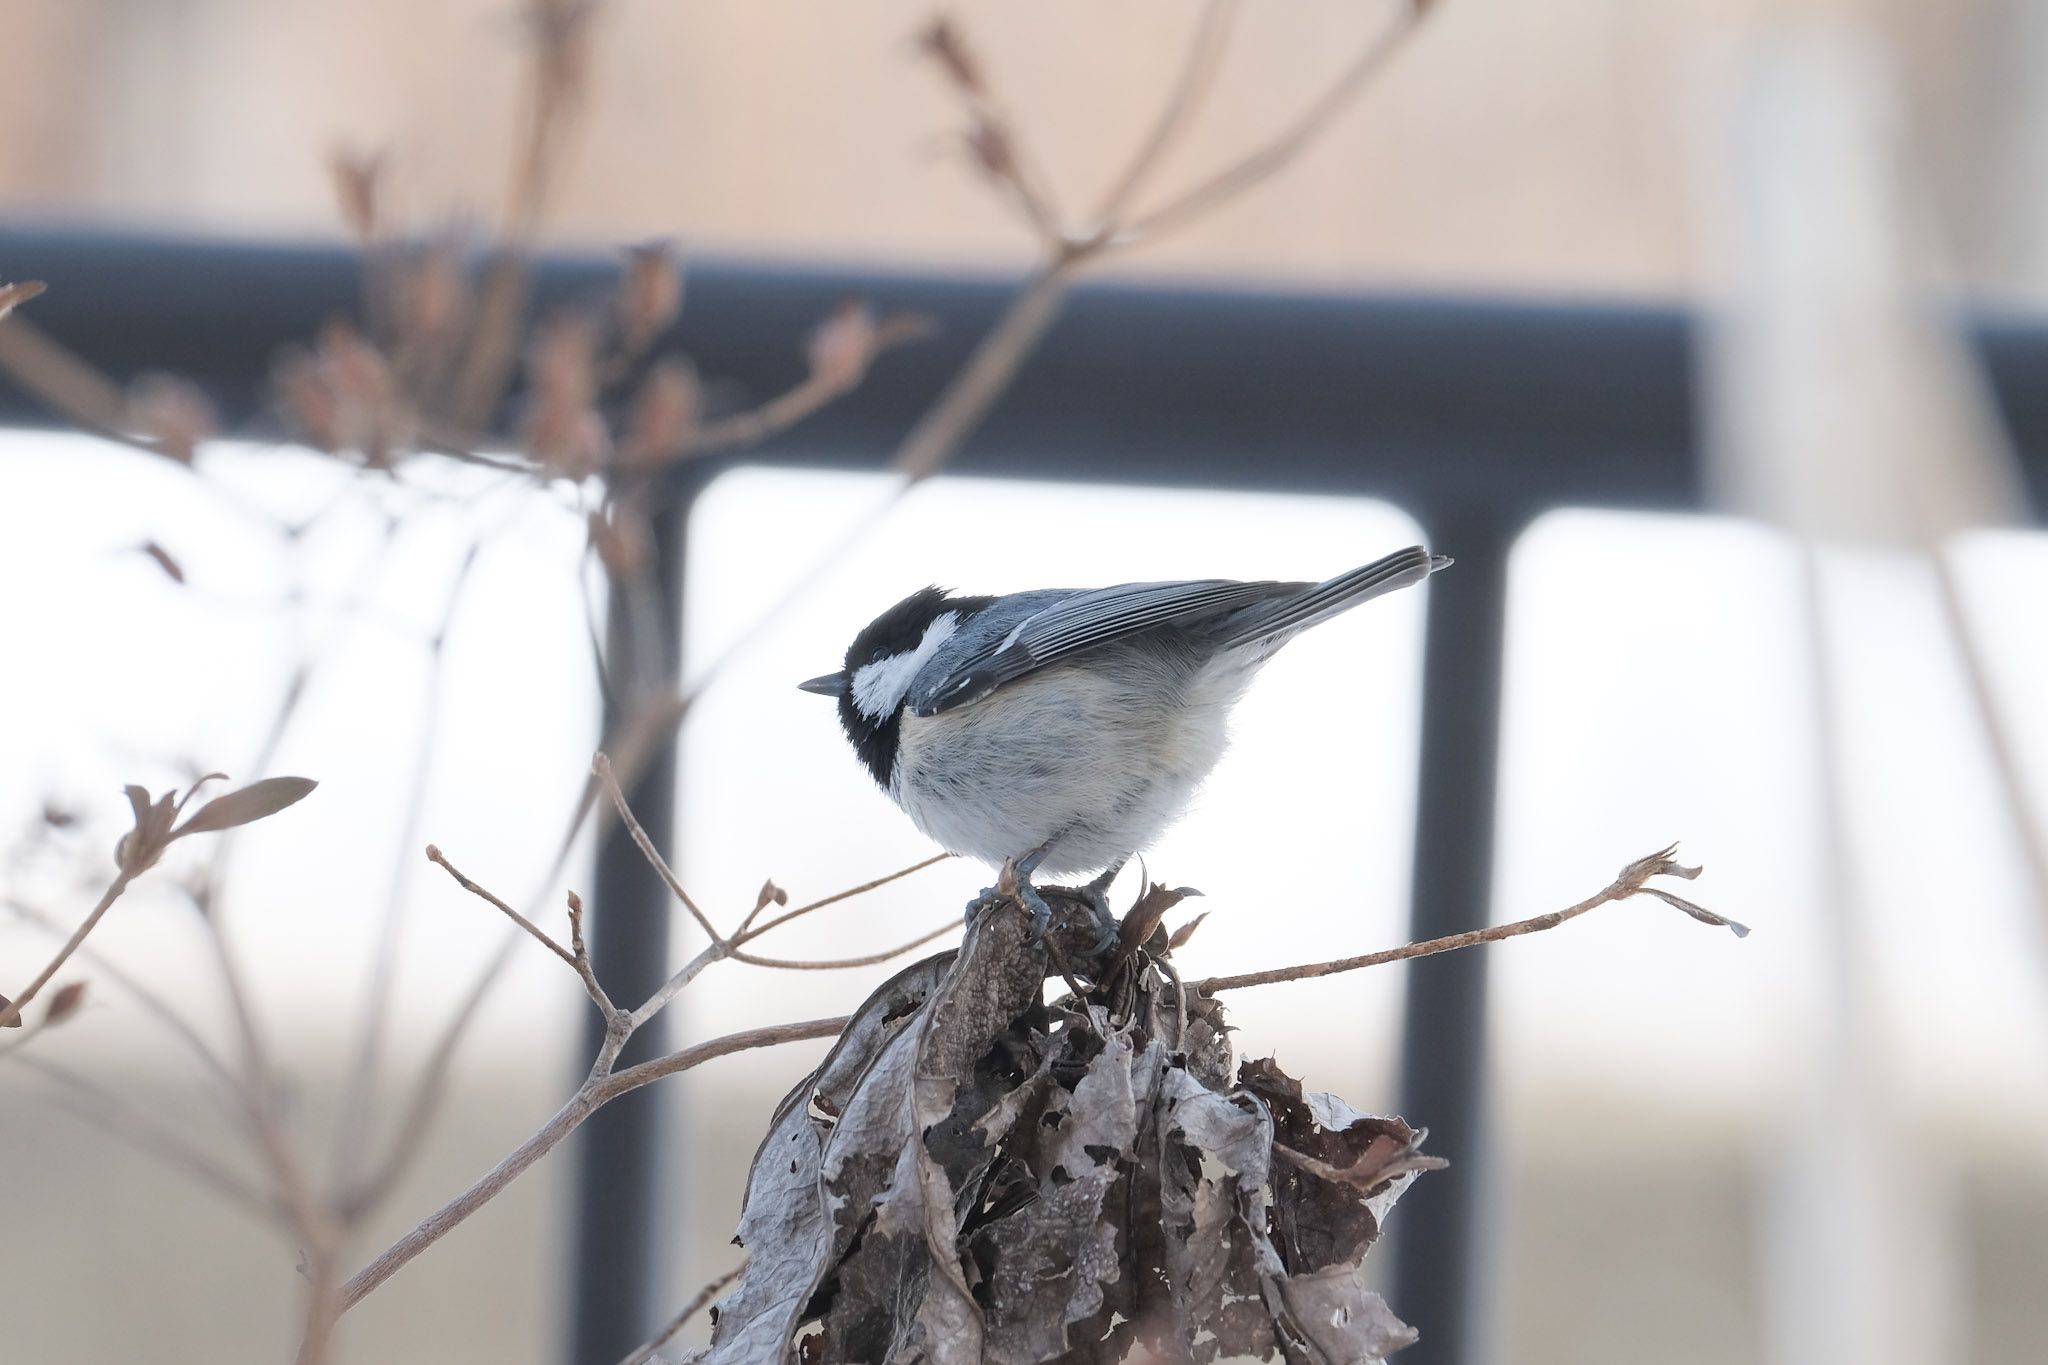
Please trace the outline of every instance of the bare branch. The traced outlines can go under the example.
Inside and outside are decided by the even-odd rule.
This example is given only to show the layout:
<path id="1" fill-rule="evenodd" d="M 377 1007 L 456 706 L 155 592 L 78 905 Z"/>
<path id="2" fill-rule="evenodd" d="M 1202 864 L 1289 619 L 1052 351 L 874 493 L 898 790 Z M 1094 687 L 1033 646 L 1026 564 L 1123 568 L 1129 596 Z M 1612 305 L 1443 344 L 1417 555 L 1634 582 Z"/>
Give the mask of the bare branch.
<path id="1" fill-rule="evenodd" d="M 878 964 L 930 943 L 960 928 L 956 921 L 950 920 L 914 939 L 893 948 L 862 956 L 822 960 L 796 960 L 761 957 L 735 949 L 728 954 L 733 960 L 755 966 L 788 970 L 818 971 L 864 967 Z"/>
<path id="2" fill-rule="evenodd" d="M 613 775 L 610 760 L 601 752 L 594 756 L 592 770 L 611 802 L 614 810 L 645 858 L 715 944 L 723 945 L 727 942 L 684 888 L 632 812 L 624 794 Z"/>
<path id="3" fill-rule="evenodd" d="M 107 911 L 124 892 L 133 878 L 142 869 L 133 862 L 122 868 L 104 891 L 99 901 L 36 977 L 17 998 L 10 1001 L 0 998 L 0 1027 L 19 1027 L 23 1011 L 80 947 Z"/>
<path id="4" fill-rule="evenodd" d="M 1646 883 L 1652 876 L 1671 875 L 1689 879 L 1699 876 L 1700 868 L 1684 868 L 1674 861 L 1675 845 L 1630 864 L 1603 890 L 1571 907 L 1507 924 L 1447 936 L 1346 959 L 1201 980 L 1192 984 L 1195 990 L 1205 994 L 1244 987 L 1307 979 L 1443 953 L 1553 928 L 1601 906 L 1643 894 L 1654 895 L 1702 922 L 1729 928 L 1740 938 L 1749 932 L 1747 927 Z"/>
<path id="5" fill-rule="evenodd" d="M 578 969 L 577 957 L 569 950 L 563 947 L 546 932 L 491 891 L 470 879 L 450 862 L 436 845 L 429 844 L 424 851 L 428 860 L 443 868 L 461 888 L 494 907 L 521 929 L 574 969 Z"/>
<path id="6" fill-rule="evenodd" d="M 1106 231 L 1123 217 L 1132 197 L 1141 190 L 1166 153 L 1185 130 L 1205 98 L 1228 45 L 1229 33 L 1239 8 L 1237 0 L 1207 0 L 1175 84 L 1152 127 L 1096 211 L 1096 218 Z"/>
<path id="7" fill-rule="evenodd" d="M 606 1077 L 593 1076 L 535 1133 L 476 1182 L 399 1239 L 346 1282 L 339 1295 L 341 1311 L 347 1312 L 404 1266 L 483 1206 L 579 1127 L 596 1110 L 617 1097 L 657 1080 L 732 1053 L 790 1042 L 834 1036 L 847 1024 L 845 1016 L 743 1031 L 675 1052 Z"/>
<path id="8" fill-rule="evenodd" d="M 207 1152 L 151 1118 L 147 1111 L 64 1067 L 37 1056 L 23 1056 L 13 1063 L 49 1079 L 57 1088 L 48 1095 L 52 1101 L 109 1136 L 192 1177 L 259 1219 L 272 1222 L 284 1213 L 275 1199 Z"/>
<path id="9" fill-rule="evenodd" d="M 1113 244 L 1123 246 L 1153 239 L 1184 226 L 1251 189 L 1291 163 L 1351 104 L 1419 25 L 1429 5 L 1422 0 L 1397 0 L 1398 12 L 1389 24 L 1377 32 L 1338 77 L 1290 124 L 1266 144 L 1152 210 L 1141 214 L 1118 231 Z"/>
<path id="10" fill-rule="evenodd" d="M 815 371 L 791 388 L 756 407 L 709 423 L 691 434 L 675 454 L 693 456 L 758 444 L 792 427 L 851 390 L 864 373 L 864 364 L 860 373 L 844 374 Z M 932 334 L 933 322 L 920 316 L 901 315 L 882 318 L 875 326 L 868 363 L 886 351 Z"/>
<path id="11" fill-rule="evenodd" d="M 508 925 L 490 959 L 481 968 L 432 1047 L 411 1092 L 412 1096 L 383 1162 L 371 1173 L 346 1190 L 338 1200 L 339 1212 L 346 1222 L 358 1217 L 387 1194 L 424 1139 L 447 1089 L 446 1081 L 461 1042 L 492 987 L 496 984 L 523 938 Z"/>
<path id="12" fill-rule="evenodd" d="M 796 919 L 845 900 L 861 895 L 952 858 L 952 853 L 940 853 L 892 873 L 791 909 L 762 923 L 745 936 L 749 940 Z"/>
<path id="13" fill-rule="evenodd" d="M 814 1039 L 836 1037 L 848 1021 L 847 1015 L 749 1029 L 672 1052 L 611 1075 L 600 1083 L 601 1104 L 655 1081 L 735 1052 Z"/>

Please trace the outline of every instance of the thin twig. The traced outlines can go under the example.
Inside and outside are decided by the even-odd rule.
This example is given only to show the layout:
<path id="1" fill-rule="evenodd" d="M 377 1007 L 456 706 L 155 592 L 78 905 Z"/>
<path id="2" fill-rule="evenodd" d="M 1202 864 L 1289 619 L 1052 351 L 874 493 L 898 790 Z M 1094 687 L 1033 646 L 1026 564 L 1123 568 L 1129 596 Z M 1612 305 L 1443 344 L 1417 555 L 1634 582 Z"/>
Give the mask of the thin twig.
<path id="1" fill-rule="evenodd" d="M 124 867 L 117 874 L 103 893 L 99 901 L 33 981 L 14 1000 L 0 1005 L 0 1027 L 14 1027 L 20 1023 L 23 1011 L 79 948 L 107 911 L 124 892 L 139 869 Z"/>
<path id="2" fill-rule="evenodd" d="M 1132 198 L 1139 192 L 1203 103 L 1228 44 L 1229 34 L 1238 10 L 1237 0 L 1207 0 L 1175 84 L 1149 132 L 1104 197 L 1096 212 L 1096 220 L 1105 227 L 1122 220 Z"/>
<path id="3" fill-rule="evenodd" d="M 735 961 L 765 968 L 808 971 L 837 970 L 875 965 L 932 942 L 960 928 L 959 922 L 950 920 L 914 939 L 892 948 L 863 956 L 821 960 L 781 959 L 757 956 L 738 949 L 731 950 L 728 955 Z"/>
<path id="4" fill-rule="evenodd" d="M 285 1214 L 277 1201 L 200 1147 L 151 1118 L 147 1110 L 131 1104 L 117 1094 L 40 1056 L 23 1056 L 12 1064 L 40 1075 L 60 1087 L 49 1094 L 52 1101 L 108 1135 L 195 1178 L 261 1220 L 273 1223 Z"/>
<path id="5" fill-rule="evenodd" d="M 684 1326 L 745 1272 L 751 1260 L 744 1257 L 738 1265 L 703 1287 L 661 1331 L 623 1358 L 618 1365 L 644 1365 L 653 1360 L 656 1353 L 680 1332 Z"/>
<path id="6" fill-rule="evenodd" d="M 628 1016 L 630 1030 L 636 1030 L 667 1006 L 700 972 L 713 963 L 725 959 L 732 952 L 726 944 L 714 943 L 708 945 L 667 980 Z"/>
<path id="7" fill-rule="evenodd" d="M 1729 928 L 1739 936 L 1748 934 L 1747 927 L 1645 883 L 1658 874 L 1694 879 L 1701 869 L 1683 867 L 1674 862 L 1675 845 L 1631 864 L 1603 890 L 1571 907 L 1507 924 L 1442 937 L 1351 958 L 1206 979 L 1192 983 L 1192 989 L 1204 994 L 1245 987 L 1313 978 L 1442 953 L 1554 928 L 1597 907 L 1641 894 L 1654 895 L 1702 922 Z"/>
<path id="8" fill-rule="evenodd" d="M 757 406 L 710 422 L 692 432 L 676 451 L 661 453 L 670 458 L 692 457 L 735 448 L 757 445 L 789 429 L 849 392 L 853 385 L 843 376 L 815 373 Z M 870 363 L 887 350 L 931 334 L 929 320 L 915 317 L 884 318 L 877 326 Z"/>
<path id="9" fill-rule="evenodd" d="M 681 884 L 675 874 L 632 812 L 624 794 L 614 776 L 608 756 L 601 752 L 594 756 L 592 770 L 610 800 L 616 814 L 643 855 L 714 943 L 723 945 L 727 942 Z"/>
<path id="10" fill-rule="evenodd" d="M 904 868 L 853 887 L 788 910 L 755 926 L 748 936 L 754 937 L 816 911 L 871 891 L 952 858 L 952 853 L 940 853 Z"/>
<path id="11" fill-rule="evenodd" d="M 742 1031 L 677 1051 L 607 1076 L 592 1076 L 539 1130 L 471 1186 L 395 1242 L 347 1281 L 340 1294 L 341 1310 L 346 1312 L 418 1255 L 464 1221 L 556 1146 L 606 1103 L 654 1081 L 737 1052 L 798 1041 L 836 1036 L 849 1020 L 842 1016 Z"/>
<path id="12" fill-rule="evenodd" d="M 488 903 L 572 968 L 577 966 L 576 956 L 542 929 L 491 891 L 470 879 L 450 862 L 436 845 L 429 844 L 424 851 L 427 859 L 439 866 L 464 890 Z"/>
<path id="13" fill-rule="evenodd" d="M 338 1208 L 345 1221 L 353 1221 L 390 1191 L 422 1144 L 447 1090 L 447 1079 L 469 1025 L 478 1017 L 485 999 L 506 968 L 523 938 L 508 924 L 489 959 L 477 973 L 431 1049 L 410 1092 L 411 1097 L 382 1163 L 339 1196 Z"/>
<path id="14" fill-rule="evenodd" d="M 1287 166 L 1351 104 L 1419 25 L 1430 5 L 1427 0 L 1396 0 L 1400 8 L 1391 23 L 1374 34 L 1358 55 L 1295 121 L 1262 146 L 1157 207 L 1116 228 L 1112 245 L 1122 247 L 1153 239 L 1184 226 L 1251 189 Z"/>

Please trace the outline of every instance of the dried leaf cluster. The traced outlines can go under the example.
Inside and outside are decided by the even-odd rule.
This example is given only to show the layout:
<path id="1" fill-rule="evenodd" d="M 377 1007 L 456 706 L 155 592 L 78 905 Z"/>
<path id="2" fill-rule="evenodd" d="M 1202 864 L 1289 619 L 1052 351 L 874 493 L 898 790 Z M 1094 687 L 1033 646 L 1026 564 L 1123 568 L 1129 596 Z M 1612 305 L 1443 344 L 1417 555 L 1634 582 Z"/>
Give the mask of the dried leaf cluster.
<path id="1" fill-rule="evenodd" d="M 1174 1361 L 1280 1355 L 1292 1362 L 1377 1361 L 1416 1337 L 1365 1284 L 1364 1263 L 1390 1207 L 1419 1171 L 1441 1164 L 1418 1153 L 1421 1132 L 1304 1088 L 1268 1060 L 1233 1066 L 1221 1004 L 1177 983 L 1163 931 L 1136 953 L 1118 952 L 1099 982 L 1046 1004 L 1042 985 L 1064 954 L 1031 937 L 1022 908 L 1008 903 L 981 919 L 959 952 L 941 954 L 902 971 L 862 1005 L 825 1061 L 783 1100 L 753 1164 L 738 1236 L 751 1257 L 740 1285 L 718 1308 L 711 1346 L 691 1358 L 714 1365 L 899 1361 L 1123 1361 L 1139 1350 Z"/>

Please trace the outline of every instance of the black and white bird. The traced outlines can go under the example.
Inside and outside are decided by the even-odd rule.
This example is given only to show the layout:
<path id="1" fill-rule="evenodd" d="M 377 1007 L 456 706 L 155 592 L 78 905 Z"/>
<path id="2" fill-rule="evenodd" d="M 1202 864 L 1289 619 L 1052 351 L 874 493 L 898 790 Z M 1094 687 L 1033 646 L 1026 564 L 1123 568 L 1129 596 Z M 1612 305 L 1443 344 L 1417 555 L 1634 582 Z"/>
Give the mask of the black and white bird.
<path id="1" fill-rule="evenodd" d="M 1037 590 L 996 597 L 955 596 L 935 587 L 918 591 L 881 614 L 854 638 L 840 670 L 800 684 L 804 690 L 837 698 L 842 727 L 867 770 L 921 831 L 949 850 L 1000 867 L 1015 859 L 1019 891 L 1042 930 L 1050 912 L 1030 878 L 1102 871 L 1083 891 L 1109 933 L 1106 888 L 1128 858 L 1146 848 L 1176 819 L 1226 748 L 1228 716 L 1262 665 L 1293 636 L 1372 598 L 1418 582 L 1452 562 L 1418 545 L 1320 583 L 1210 580 L 1134 583 L 1091 590 Z"/>

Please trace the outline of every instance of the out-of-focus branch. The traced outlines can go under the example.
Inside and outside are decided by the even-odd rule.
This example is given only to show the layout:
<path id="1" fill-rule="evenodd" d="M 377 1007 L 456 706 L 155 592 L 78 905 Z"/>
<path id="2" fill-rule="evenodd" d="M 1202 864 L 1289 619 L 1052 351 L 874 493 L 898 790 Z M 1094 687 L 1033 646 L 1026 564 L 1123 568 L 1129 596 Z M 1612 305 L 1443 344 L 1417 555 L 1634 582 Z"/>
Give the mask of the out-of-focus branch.
<path id="1" fill-rule="evenodd" d="M 591 27 L 599 7 L 598 0 L 530 0 L 526 17 L 531 30 L 527 121 L 515 155 L 503 225 L 505 245 L 486 273 L 469 330 L 469 343 L 449 403 L 450 414 L 464 429 L 486 431 L 510 381 L 523 331 L 517 324 L 528 299 L 530 272 L 529 251 L 559 167 L 559 158 L 586 88 Z"/>
<path id="2" fill-rule="evenodd" d="M 1198 21 L 1195 36 L 1179 75 L 1152 128 L 1105 195 L 1094 216 L 1104 225 L 1123 220 L 1133 198 L 1141 191 L 1166 154 L 1179 139 L 1206 98 L 1228 46 L 1230 30 L 1240 8 L 1236 0 L 1208 0 Z"/>
<path id="3" fill-rule="evenodd" d="M 1239 160 L 1211 174 L 1158 207 L 1135 215 L 1125 224 L 1104 223 L 1119 247 L 1148 241 L 1185 226 L 1262 183 L 1294 161 L 1358 97 L 1417 28 L 1432 5 L 1430 0 L 1395 0 L 1399 8 L 1391 21 L 1374 35 L 1341 74 L 1292 122 L 1271 140 Z"/>
<path id="4" fill-rule="evenodd" d="M 212 1154 L 151 1117 L 146 1110 L 62 1066 L 36 1055 L 17 1057 L 13 1064 L 42 1076 L 58 1087 L 50 1093 L 53 1101 L 110 1136 L 194 1178 L 254 1216 L 272 1222 L 284 1214 L 276 1200 Z"/>
<path id="5" fill-rule="evenodd" d="M 1334 961 L 1279 968 L 1238 975 L 1213 977 L 1191 983 L 1190 989 L 1206 994 L 1238 988 L 1319 977 L 1462 949 L 1556 927 L 1601 906 L 1646 893 L 1703 922 L 1731 929 L 1739 937 L 1748 934 L 1748 927 L 1648 883 L 1652 877 L 1667 875 L 1690 880 L 1699 876 L 1701 868 L 1678 865 L 1675 845 L 1629 864 L 1605 889 L 1565 909 L 1505 924 Z"/>

